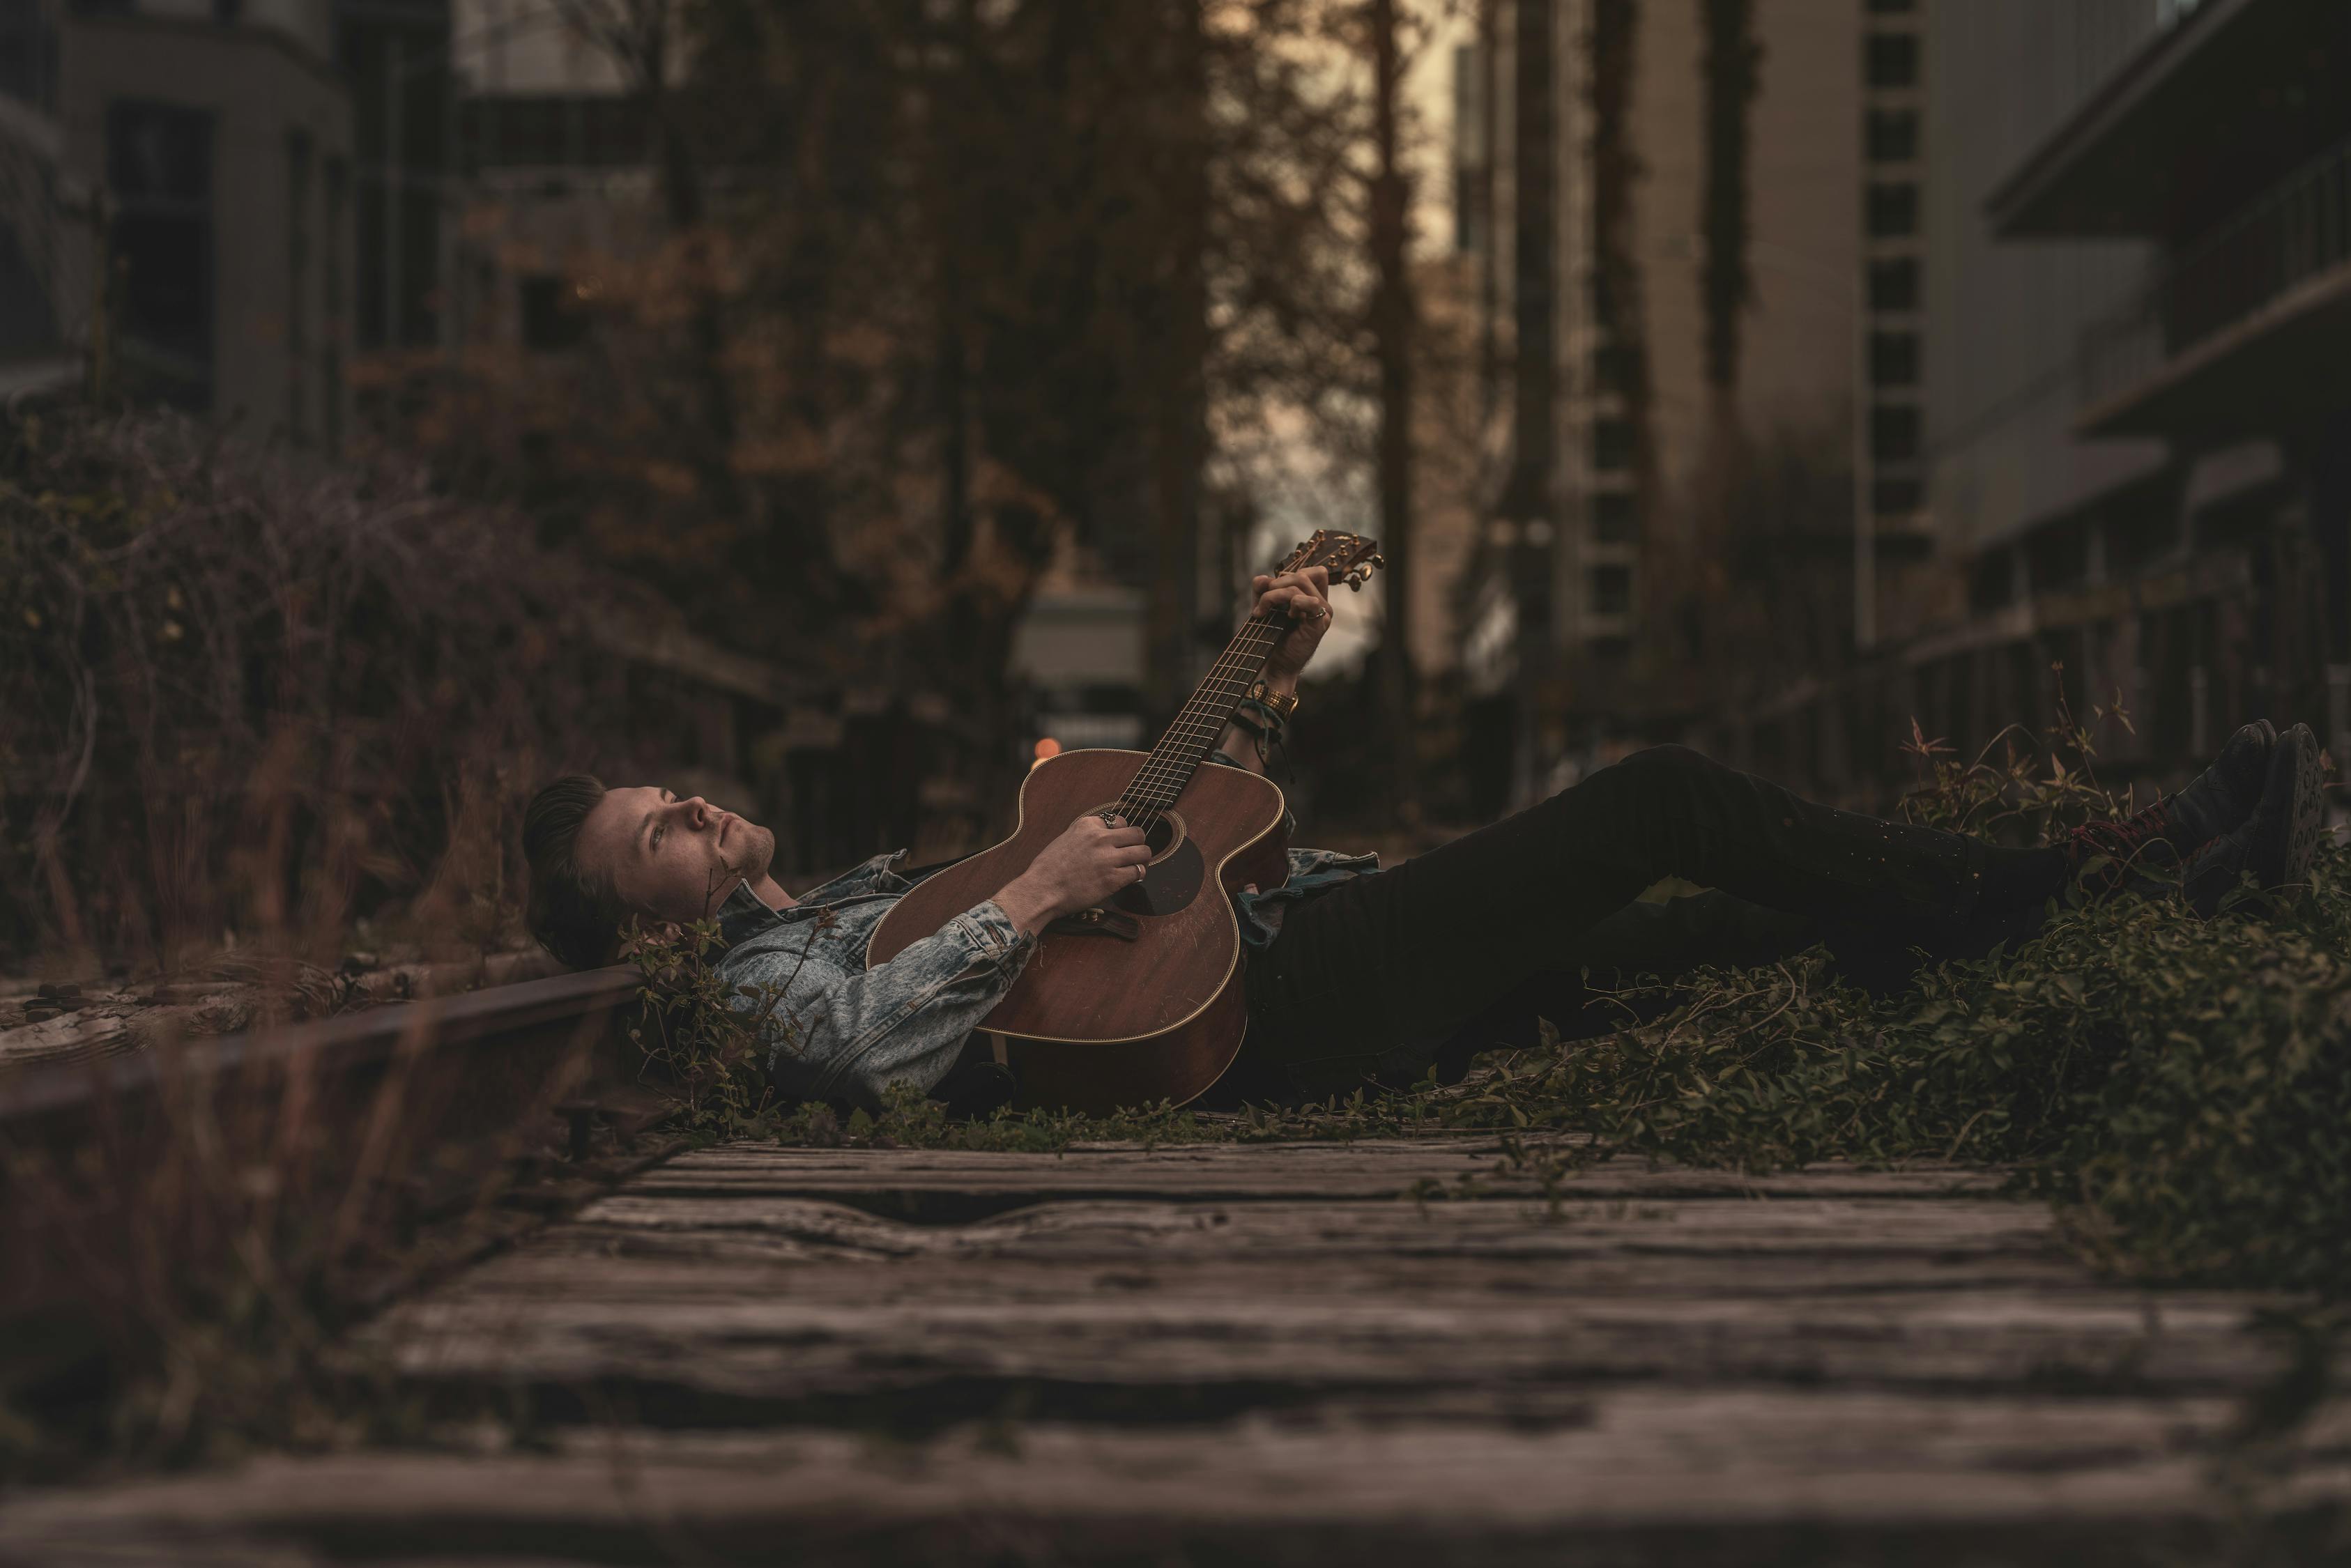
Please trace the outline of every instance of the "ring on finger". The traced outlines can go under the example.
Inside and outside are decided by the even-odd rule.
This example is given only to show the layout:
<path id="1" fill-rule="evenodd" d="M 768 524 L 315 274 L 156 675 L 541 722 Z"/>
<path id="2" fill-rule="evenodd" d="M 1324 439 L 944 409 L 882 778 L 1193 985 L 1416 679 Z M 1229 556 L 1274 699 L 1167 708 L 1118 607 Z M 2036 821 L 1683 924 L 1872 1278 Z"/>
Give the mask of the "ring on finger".
<path id="1" fill-rule="evenodd" d="M 1147 878 L 1147 863 L 1138 863 L 1135 867 L 1137 883 L 1140 883 Z"/>

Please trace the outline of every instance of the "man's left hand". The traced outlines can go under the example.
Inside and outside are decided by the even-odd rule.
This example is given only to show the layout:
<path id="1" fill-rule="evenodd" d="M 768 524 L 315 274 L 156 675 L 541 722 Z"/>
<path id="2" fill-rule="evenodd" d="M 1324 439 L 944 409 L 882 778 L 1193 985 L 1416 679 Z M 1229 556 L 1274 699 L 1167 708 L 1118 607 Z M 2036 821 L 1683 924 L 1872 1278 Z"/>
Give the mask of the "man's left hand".
<path id="1" fill-rule="evenodd" d="M 1269 655 L 1263 674 L 1269 685 L 1280 691 L 1293 687 L 1332 622 L 1329 568 L 1317 566 L 1275 577 L 1260 575 L 1252 580 L 1257 597 L 1253 614 L 1263 616 L 1287 612 L 1292 618 L 1292 624 Z"/>

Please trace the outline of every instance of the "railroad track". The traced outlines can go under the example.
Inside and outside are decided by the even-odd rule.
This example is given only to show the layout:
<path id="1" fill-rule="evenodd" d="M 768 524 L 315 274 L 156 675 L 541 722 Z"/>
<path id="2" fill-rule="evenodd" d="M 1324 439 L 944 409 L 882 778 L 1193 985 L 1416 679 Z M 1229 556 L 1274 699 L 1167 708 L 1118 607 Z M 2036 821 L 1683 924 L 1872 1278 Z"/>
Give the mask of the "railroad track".
<path id="1" fill-rule="evenodd" d="M 629 1038 L 643 978 L 634 967 L 616 966 L 0 1076 L 0 1398 L 68 1375 L 94 1354 L 91 1302 L 147 1274 L 167 1283 L 221 1264 L 256 1234 L 302 1232 L 306 1270 L 323 1270 L 338 1307 L 369 1307 L 432 1269 L 457 1264 L 638 1164 L 640 1134 L 666 1115 L 668 1102 L 640 1085 L 643 1051 Z"/>

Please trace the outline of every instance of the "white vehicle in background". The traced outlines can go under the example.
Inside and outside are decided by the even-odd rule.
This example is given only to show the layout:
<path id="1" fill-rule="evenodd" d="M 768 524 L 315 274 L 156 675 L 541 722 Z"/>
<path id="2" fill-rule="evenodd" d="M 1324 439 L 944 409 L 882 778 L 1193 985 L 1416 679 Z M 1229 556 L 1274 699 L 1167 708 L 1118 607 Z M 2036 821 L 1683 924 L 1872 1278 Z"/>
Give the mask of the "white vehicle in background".
<path id="1" fill-rule="evenodd" d="M 1144 594 L 1138 589 L 1108 582 L 1056 586 L 1037 593 L 1015 632 L 1010 659 L 1010 674 L 1025 683 L 1029 695 L 1029 721 L 1021 745 L 1029 762 L 1069 750 L 1100 747 L 1142 748 L 1146 743 L 1143 716 Z"/>

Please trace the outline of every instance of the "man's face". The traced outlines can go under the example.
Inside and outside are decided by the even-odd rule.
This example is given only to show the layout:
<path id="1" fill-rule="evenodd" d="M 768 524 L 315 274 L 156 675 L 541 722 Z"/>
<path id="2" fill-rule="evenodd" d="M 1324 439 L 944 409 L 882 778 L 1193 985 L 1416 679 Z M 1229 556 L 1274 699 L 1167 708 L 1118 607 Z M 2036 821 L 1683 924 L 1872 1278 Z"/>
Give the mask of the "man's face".
<path id="1" fill-rule="evenodd" d="M 774 850 L 773 833 L 733 813 L 714 809 L 699 797 L 680 800 L 670 790 L 650 786 L 611 789 L 581 825 L 576 852 L 583 869 L 610 873 L 617 894 L 632 907 L 658 921 L 691 922 L 713 912 L 740 881 L 758 882 L 768 871 Z"/>

